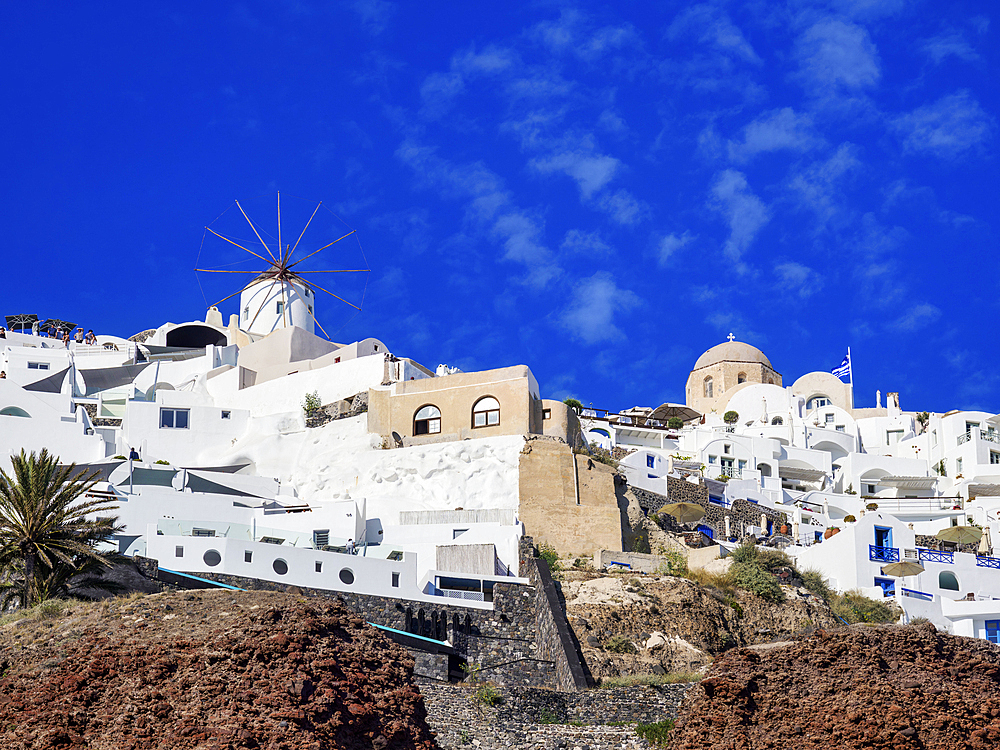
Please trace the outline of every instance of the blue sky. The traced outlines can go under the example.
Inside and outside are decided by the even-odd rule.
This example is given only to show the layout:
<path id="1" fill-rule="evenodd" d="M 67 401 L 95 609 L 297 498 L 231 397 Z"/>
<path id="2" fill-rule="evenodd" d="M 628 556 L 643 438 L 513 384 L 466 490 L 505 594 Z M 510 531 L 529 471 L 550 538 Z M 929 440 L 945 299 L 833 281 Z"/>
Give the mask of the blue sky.
<path id="1" fill-rule="evenodd" d="M 319 320 L 337 341 L 377 336 L 401 356 L 474 370 L 528 363 L 547 397 L 574 396 L 605 409 L 683 400 L 685 379 L 697 355 L 730 334 L 761 348 L 787 380 L 839 364 L 849 345 L 854 356 L 857 406 L 874 405 L 874 390 L 899 391 L 906 409 L 1000 408 L 998 360 L 997 23 L 992 2 L 875 0 L 688 3 L 401 3 L 361 0 L 354 2 L 183 3 L 19 4 L 5 9 L 0 204 L 5 215 L 2 314 L 33 312 L 125 336 L 162 323 L 202 318 L 207 305 L 238 288 L 235 275 L 199 284 L 193 267 L 233 261 L 221 247 L 202 246 L 203 228 L 240 198 L 270 211 L 274 193 L 323 201 L 361 240 L 317 256 L 315 268 L 353 267 L 362 248 L 371 269 L 361 314 L 329 298 L 320 301 Z M 325 211 L 312 231 L 331 240 L 342 226 Z M 358 302 L 362 287 L 343 281 L 344 296 Z"/>

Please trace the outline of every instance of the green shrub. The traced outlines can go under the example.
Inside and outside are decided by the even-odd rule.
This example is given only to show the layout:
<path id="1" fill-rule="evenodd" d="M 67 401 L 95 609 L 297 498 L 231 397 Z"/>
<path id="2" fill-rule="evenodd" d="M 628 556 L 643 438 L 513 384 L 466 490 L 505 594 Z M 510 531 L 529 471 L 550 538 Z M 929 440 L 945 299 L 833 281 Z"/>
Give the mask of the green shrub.
<path id="1" fill-rule="evenodd" d="M 871 502 L 873 503 L 868 503 L 866 506 L 866 510 L 869 511 L 876 511 L 879 507 L 877 503 Z"/>
<path id="2" fill-rule="evenodd" d="M 726 412 L 723 416 L 723 420 L 726 424 L 730 425 L 734 425 L 739 419 L 739 414 L 735 411 L 731 410 Z"/>
<path id="3" fill-rule="evenodd" d="M 856 522 L 856 518 L 853 514 L 849 514 L 845 516 L 844 521 L 847 523 L 851 523 Z"/>
<path id="4" fill-rule="evenodd" d="M 885 602 L 872 599 L 867 597 L 859 591 L 855 590 L 846 592 L 838 597 L 831 604 L 833 611 L 844 620 L 851 624 L 862 623 L 884 623 L 893 622 L 899 617 L 894 608 Z"/>
<path id="5" fill-rule="evenodd" d="M 637 653 L 635 646 L 628 638 L 623 635 L 615 635 L 605 643 L 605 650 L 615 653 L 626 654 L 633 654 Z"/>
<path id="6" fill-rule="evenodd" d="M 661 550 L 660 555 L 665 560 L 655 570 L 655 575 L 685 576 L 688 571 L 687 561 L 683 554 L 676 550 Z"/>
<path id="7" fill-rule="evenodd" d="M 730 574 L 736 586 L 767 601 L 774 602 L 784 601 L 785 597 L 775 577 L 768 571 L 756 564 L 734 563 L 730 568 Z"/>
<path id="8" fill-rule="evenodd" d="M 306 394 L 302 403 L 302 407 L 307 417 L 310 417 L 318 413 L 322 408 L 322 402 L 317 390 L 310 393 Z"/>
<path id="9" fill-rule="evenodd" d="M 168 461 L 161 459 L 157 459 L 154 463 L 158 465 L 169 465 Z"/>
<path id="10" fill-rule="evenodd" d="M 490 683 L 482 683 L 476 689 L 473 694 L 474 699 L 481 704 L 489 706 L 495 706 L 503 702 L 502 695 L 497 687 Z"/>
<path id="11" fill-rule="evenodd" d="M 675 416 L 671 417 L 667 420 L 667 427 L 672 430 L 679 430 L 683 428 L 684 422 L 680 417 Z"/>
<path id="12" fill-rule="evenodd" d="M 734 564 L 745 564 L 756 565 L 758 557 L 758 548 L 753 542 L 747 541 L 741 544 L 732 551 L 731 555 Z"/>
<path id="13" fill-rule="evenodd" d="M 538 549 L 538 557 L 543 560 L 545 560 L 548 565 L 550 572 L 555 572 L 561 569 L 558 553 L 554 547 L 548 544 L 541 544 Z"/>
<path id="14" fill-rule="evenodd" d="M 799 574 L 803 582 L 803 587 L 810 591 L 810 592 L 828 602 L 833 599 L 834 593 L 825 577 L 819 571 L 813 570 L 807 570 Z"/>
<path id="15" fill-rule="evenodd" d="M 116 460 L 127 460 L 127 457 L 119 454 L 113 457 Z"/>
<path id="16" fill-rule="evenodd" d="M 636 734 L 650 743 L 655 746 L 665 746 L 668 740 L 668 736 L 674 725 L 674 719 L 667 719 L 663 721 L 649 724 L 639 723 L 635 727 Z"/>
<path id="17" fill-rule="evenodd" d="M 770 573 L 779 568 L 786 567 L 795 570 L 794 564 L 790 557 L 783 551 L 770 549 L 758 549 L 756 556 L 757 564 Z"/>
<path id="18" fill-rule="evenodd" d="M 572 409 L 578 414 L 582 412 L 583 405 L 580 401 L 574 398 L 567 398 L 562 402 Z"/>

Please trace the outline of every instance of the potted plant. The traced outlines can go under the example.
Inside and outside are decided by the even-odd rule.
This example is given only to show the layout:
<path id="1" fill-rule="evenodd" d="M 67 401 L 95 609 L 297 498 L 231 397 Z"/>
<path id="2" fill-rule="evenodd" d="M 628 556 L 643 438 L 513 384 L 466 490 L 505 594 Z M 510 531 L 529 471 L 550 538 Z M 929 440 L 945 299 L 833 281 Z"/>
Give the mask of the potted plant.
<path id="1" fill-rule="evenodd" d="M 849 514 L 845 516 L 844 521 L 847 523 L 852 523 L 856 522 L 856 518 L 853 514 Z"/>
<path id="2" fill-rule="evenodd" d="M 826 529 L 823 535 L 823 539 L 829 539 L 840 531 L 839 527 L 830 527 Z"/>

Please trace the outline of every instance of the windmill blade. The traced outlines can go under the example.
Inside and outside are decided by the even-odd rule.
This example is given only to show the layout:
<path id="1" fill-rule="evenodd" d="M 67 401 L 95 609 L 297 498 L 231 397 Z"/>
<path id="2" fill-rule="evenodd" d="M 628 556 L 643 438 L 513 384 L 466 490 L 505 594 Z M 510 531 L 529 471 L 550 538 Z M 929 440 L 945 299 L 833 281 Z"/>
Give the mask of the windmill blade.
<path id="1" fill-rule="evenodd" d="M 231 294 L 215 303 L 213 306 L 216 307 L 223 302 L 237 295 L 242 293 L 247 287 L 243 287 L 243 288 L 236 292 Z"/>
<path id="2" fill-rule="evenodd" d="M 339 300 L 352 307 L 360 311 L 362 309 L 358 306 L 353 304 L 339 296 L 330 291 L 319 286 L 315 284 L 311 284 L 318 289 L 327 293 Z"/>
<path id="3" fill-rule="evenodd" d="M 236 204 L 259 240 L 271 257 L 272 261 L 277 262 L 277 260 L 261 237 L 253 223 L 249 218 L 237 200 Z M 280 250 L 280 244 L 279 246 L 279 252 Z"/>
<path id="4" fill-rule="evenodd" d="M 297 273 L 301 274 L 328 273 L 370 273 L 372 269 L 351 269 L 349 270 L 325 270 L 305 271 L 301 271 Z"/>
<path id="5" fill-rule="evenodd" d="M 208 269 L 195 268 L 194 270 L 198 272 L 217 273 L 246 274 L 254 274 L 259 275 L 265 272 L 264 271 L 248 270 L 230 270 Z"/>
<path id="6" fill-rule="evenodd" d="M 274 263 L 247 248 L 220 234 L 209 227 L 205 227 L 205 229 L 223 240 L 240 248 L 260 259 L 270 266 L 274 266 Z"/>
<path id="7" fill-rule="evenodd" d="M 286 265 L 287 260 L 282 254 L 281 229 L 280 195 L 280 190 L 277 193 L 277 234 L 279 255 L 281 258 L 282 267 Z"/>
<path id="8" fill-rule="evenodd" d="M 276 282 L 277 284 L 277 279 L 273 279 L 268 289 L 264 296 L 263 300 L 261 304 L 253 318 L 248 325 L 246 330 L 248 330 L 252 327 L 260 313 L 268 302 L 269 296 L 273 287 Z"/>
<path id="9" fill-rule="evenodd" d="M 332 341 L 331 337 L 329 335 L 325 330 L 323 327 L 316 318 L 313 314 L 313 319 L 316 325 L 319 326 L 320 330 L 321 330 L 328 340 Z"/>
<path id="10" fill-rule="evenodd" d="M 306 223 L 296 242 L 292 247 L 289 253 L 288 258 L 290 259 L 309 226 L 314 217 L 322 204 L 321 200 L 317 205 L 309 219 Z"/>
<path id="11" fill-rule="evenodd" d="M 340 241 L 356 233 L 356 229 L 322 247 L 309 255 L 288 266 L 290 268 L 310 258 Z"/>

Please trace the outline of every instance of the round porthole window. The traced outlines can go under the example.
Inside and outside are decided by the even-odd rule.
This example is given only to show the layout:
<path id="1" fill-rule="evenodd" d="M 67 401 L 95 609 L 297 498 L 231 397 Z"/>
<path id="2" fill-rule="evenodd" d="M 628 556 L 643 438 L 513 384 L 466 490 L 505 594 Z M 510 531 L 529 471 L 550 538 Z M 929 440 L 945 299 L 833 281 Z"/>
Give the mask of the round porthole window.
<path id="1" fill-rule="evenodd" d="M 353 573 L 350 569 L 344 568 L 339 573 L 339 577 L 342 582 L 347 585 L 350 585 L 354 583 L 355 578 Z"/>
<path id="2" fill-rule="evenodd" d="M 206 565 L 212 567 L 219 565 L 222 559 L 220 554 L 217 550 L 209 549 L 203 554 L 203 560 Z"/>
<path id="3" fill-rule="evenodd" d="M 287 574 L 288 570 L 288 566 L 287 562 L 281 559 L 277 559 L 273 562 L 272 567 L 275 573 L 279 575 L 283 575 Z"/>

